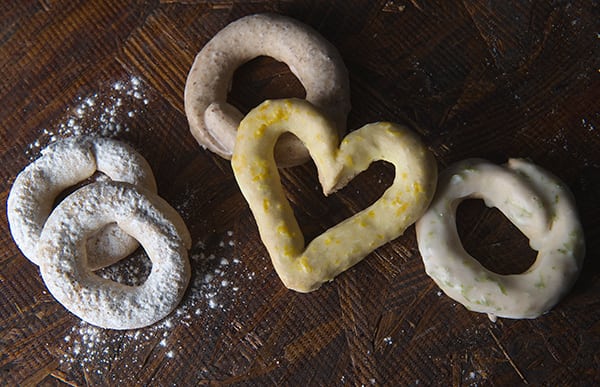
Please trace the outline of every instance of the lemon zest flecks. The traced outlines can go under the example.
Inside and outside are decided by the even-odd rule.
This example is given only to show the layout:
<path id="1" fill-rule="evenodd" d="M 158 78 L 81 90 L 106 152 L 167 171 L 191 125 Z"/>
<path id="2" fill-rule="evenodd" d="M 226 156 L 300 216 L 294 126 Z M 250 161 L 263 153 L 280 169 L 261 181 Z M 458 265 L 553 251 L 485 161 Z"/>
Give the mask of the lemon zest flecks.
<path id="1" fill-rule="evenodd" d="M 279 226 L 276 229 L 278 233 L 289 237 L 292 236 L 293 236 L 286 224 L 283 224 Z"/>
<path id="2" fill-rule="evenodd" d="M 286 244 L 285 246 L 284 244 L 283 252 L 284 256 L 289 257 L 291 257 L 295 255 L 296 253 L 296 251 L 292 245 L 288 244 Z"/>
<path id="3" fill-rule="evenodd" d="M 269 114 L 267 112 L 268 107 L 269 109 L 269 104 L 266 104 L 260 107 L 259 110 L 262 114 L 258 115 L 256 123 L 257 121 L 258 128 L 255 130 L 254 135 L 255 138 L 260 138 L 264 135 L 266 130 L 271 126 L 279 122 L 286 121 L 289 119 L 291 102 L 286 100 L 287 109 L 279 108 Z M 262 123 L 259 126 L 258 123 Z"/>
<path id="4" fill-rule="evenodd" d="M 346 164 L 349 166 L 353 166 L 354 164 L 354 163 L 353 159 L 351 155 L 347 155 L 345 159 Z"/>
<path id="5" fill-rule="evenodd" d="M 289 118 L 289 108 L 287 109 L 277 109 L 268 120 L 265 120 L 267 125 L 269 126 L 275 123 L 283 121 L 287 121 Z"/>
<path id="6" fill-rule="evenodd" d="M 423 188 L 420 183 L 416 182 L 414 182 L 413 185 L 413 192 L 416 194 L 422 193 L 423 192 Z"/>
<path id="7" fill-rule="evenodd" d="M 405 213 L 408 207 L 408 204 L 405 202 L 398 202 L 394 204 L 397 206 L 396 212 L 396 216 L 399 216 Z"/>
<path id="8" fill-rule="evenodd" d="M 261 159 L 263 160 L 257 160 L 254 165 L 253 174 L 253 181 L 260 181 L 265 179 L 269 177 L 270 173 L 269 164 L 267 160 Z"/>
<path id="9" fill-rule="evenodd" d="M 265 124 L 261 124 L 263 125 L 258 126 L 254 133 L 254 137 L 257 139 L 262 137 L 264 135 L 266 128 L 267 130 L 267 125 Z"/>
<path id="10" fill-rule="evenodd" d="M 396 137 L 403 137 L 404 133 L 401 131 L 396 129 L 391 123 L 387 122 L 383 123 L 386 124 L 386 132 Z"/>
<path id="11" fill-rule="evenodd" d="M 299 264 L 303 271 L 309 273 L 313 271 L 313 268 L 308 261 L 308 259 L 307 257 L 303 255 L 299 260 Z"/>

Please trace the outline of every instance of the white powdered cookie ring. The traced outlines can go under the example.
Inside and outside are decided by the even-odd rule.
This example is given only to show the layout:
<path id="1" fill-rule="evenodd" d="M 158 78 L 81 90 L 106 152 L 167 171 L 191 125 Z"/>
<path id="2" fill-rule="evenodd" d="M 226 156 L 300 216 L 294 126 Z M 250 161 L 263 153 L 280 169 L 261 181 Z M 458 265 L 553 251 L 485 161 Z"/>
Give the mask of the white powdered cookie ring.
<path id="1" fill-rule="evenodd" d="M 239 127 L 232 163 L 234 174 L 256 220 L 262 240 L 266 247 L 276 270 L 286 287 L 301 292 L 311 292 L 361 260 L 374 249 L 399 236 L 424 213 L 433 195 L 437 178 L 436 164 L 432 155 L 413 132 L 397 124 L 380 122 L 366 125 L 346 136 L 340 144 L 337 133 L 326 118 L 307 101 L 299 99 L 266 101 L 253 110 L 244 118 Z M 279 136 L 288 131 L 299 137 L 307 147 L 317 167 L 320 181 L 326 195 L 343 187 L 358 174 L 368 168 L 372 161 L 385 160 L 395 166 L 395 178 L 392 184 L 374 204 L 326 231 L 305 246 L 304 238 L 282 187 L 272 151 Z"/>
<path id="2" fill-rule="evenodd" d="M 190 278 L 190 268 L 188 257 L 191 240 L 188 230 L 178 213 L 157 195 L 145 189 L 121 182 L 97 182 L 80 188 L 61 202 L 49 217 L 40 237 L 37 254 L 41 260 L 40 270 L 44 281 L 51 294 L 71 312 L 90 324 L 109 329 L 130 329 L 139 328 L 155 323 L 170 313 L 180 302 Z M 113 222 L 140 242 L 152 262 L 152 269 L 146 281 L 138 286 L 129 286 L 100 277 L 91 271 L 87 262 L 85 241 L 101 228 Z"/>
<path id="3" fill-rule="evenodd" d="M 341 136 L 346 130 L 346 118 L 350 108 L 350 93 L 348 74 L 339 52 L 312 28 L 293 19 L 276 14 L 258 14 L 242 18 L 230 24 L 216 34 L 197 55 L 189 73 L 185 88 L 185 109 L 191 131 L 199 144 L 227 159 L 231 159 L 237 128 L 244 114 L 226 102 L 234 71 L 243 64 L 259 56 L 268 56 L 287 64 L 306 90 L 306 99 L 319 108 L 333 121 Z M 302 143 L 292 136 L 282 136 L 274 153 L 279 166 L 287 166 L 300 164 L 308 160 L 309 155 Z"/>
<path id="4" fill-rule="evenodd" d="M 441 174 L 437 193 L 428 211 L 417 223 L 416 228 L 419 248 L 428 274 L 446 294 L 470 310 L 487 314 L 494 321 L 496 317 L 517 318 L 535 318 L 551 309 L 571 287 L 577 278 L 582 265 L 585 248 L 582 228 L 578 219 L 573 197 L 566 186 L 557 178 L 538 166 L 521 159 L 511 159 L 504 168 L 479 159 L 469 159 L 451 166 Z M 482 198 L 488 206 L 496 207 L 529 238 L 531 248 L 538 251 L 535 263 L 524 273 L 512 275 L 502 275 L 489 271 L 463 249 L 456 227 L 456 210 L 461 201 L 467 198 Z"/>
<path id="5" fill-rule="evenodd" d="M 11 233 L 18 247 L 29 260 L 39 265 L 41 261 L 35 254 L 38 241 L 46 220 L 50 214 L 57 196 L 67 188 L 84 181 L 98 171 L 103 173 L 112 180 L 128 182 L 156 192 L 156 184 L 150 167 L 146 160 L 130 146 L 116 140 L 84 136 L 68 138 L 52 144 L 42 151 L 42 156 L 26 167 L 16 178 L 7 201 L 7 215 Z M 139 246 L 136 241 L 113 225 L 109 225 L 88 241 L 88 263 L 91 269 L 98 269 L 114 263 L 133 252 Z"/>

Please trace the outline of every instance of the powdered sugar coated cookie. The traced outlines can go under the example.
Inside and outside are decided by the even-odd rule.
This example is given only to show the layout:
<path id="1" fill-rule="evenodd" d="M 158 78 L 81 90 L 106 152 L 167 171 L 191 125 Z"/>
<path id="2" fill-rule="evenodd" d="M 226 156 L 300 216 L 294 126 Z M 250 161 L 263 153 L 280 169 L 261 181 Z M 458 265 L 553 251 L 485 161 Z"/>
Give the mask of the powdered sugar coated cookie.
<path id="1" fill-rule="evenodd" d="M 51 213 L 41 234 L 36 254 L 40 259 L 40 268 L 43 279 L 50 293 L 71 312 L 87 322 L 100 327 L 114 329 L 133 329 L 153 324 L 169 314 L 181 300 L 190 278 L 190 267 L 188 259 L 188 250 L 191 246 L 191 238 L 188 230 L 178 213 L 165 201 L 148 190 L 122 182 L 96 182 L 81 188 L 69 196 Z M 129 286 L 100 277 L 90 270 L 87 260 L 87 253 L 83 243 L 98 230 L 113 222 L 140 242 L 152 262 L 152 269 L 146 281 L 138 286 Z"/>
<path id="2" fill-rule="evenodd" d="M 11 189 L 7 202 L 7 215 L 11 233 L 18 247 L 28 259 L 39 265 L 41 260 L 36 256 L 37 244 L 46 220 L 52 211 L 55 200 L 64 190 L 86 180 L 98 171 L 103 173 L 112 180 L 122 181 L 142 186 L 156 193 L 156 183 L 150 167 L 146 160 L 131 147 L 121 142 L 111 139 L 82 136 L 68 138 L 50 145 L 42 151 L 42 156 L 26 167 L 17 177 Z M 139 246 L 136 241 L 113 225 L 109 224 L 88 240 L 88 264 L 91 270 L 107 266 L 132 253 Z"/>

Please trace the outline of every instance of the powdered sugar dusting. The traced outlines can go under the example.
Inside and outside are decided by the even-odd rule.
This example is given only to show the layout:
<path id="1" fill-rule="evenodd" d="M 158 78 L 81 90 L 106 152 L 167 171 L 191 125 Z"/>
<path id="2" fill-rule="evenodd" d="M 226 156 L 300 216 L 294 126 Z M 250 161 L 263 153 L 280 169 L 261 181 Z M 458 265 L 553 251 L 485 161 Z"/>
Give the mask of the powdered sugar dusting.
<path id="1" fill-rule="evenodd" d="M 181 303 L 168 317 L 153 325 L 145 328 L 120 332 L 98 328 L 81 321 L 66 333 L 62 347 L 63 353 L 61 363 L 75 367 L 80 367 L 83 372 L 102 375 L 111 371 L 123 356 L 127 356 L 130 366 L 141 365 L 147 358 L 131 357 L 125 354 L 137 354 L 142 349 L 152 348 L 146 357 L 160 357 L 167 360 L 175 358 L 184 350 L 178 341 L 171 336 L 174 330 L 181 327 L 187 328 L 196 323 L 201 324 L 208 335 L 214 328 L 202 322 L 229 311 L 239 289 L 235 284 L 238 277 L 244 271 L 239 258 L 235 257 L 235 235 L 231 230 L 221 234 L 220 239 L 210 244 L 210 252 L 202 241 L 198 243 L 190 251 L 190 261 L 192 269 L 192 277 L 188 290 Z M 141 284 L 149 274 L 153 265 L 141 249 L 132 256 L 116 264 L 97 272 L 100 276 L 133 286 Z"/>
<path id="2" fill-rule="evenodd" d="M 129 123 L 138 114 L 143 112 L 150 101 L 145 95 L 142 82 L 138 77 L 133 76 L 128 79 L 116 81 L 106 90 L 82 97 L 77 97 L 73 106 L 67 108 L 64 118 L 52 128 L 44 128 L 40 136 L 27 148 L 27 154 L 30 159 L 36 158 L 40 150 L 50 143 L 54 142 L 60 138 L 86 134 L 113 138 L 119 135 L 130 131 Z"/>

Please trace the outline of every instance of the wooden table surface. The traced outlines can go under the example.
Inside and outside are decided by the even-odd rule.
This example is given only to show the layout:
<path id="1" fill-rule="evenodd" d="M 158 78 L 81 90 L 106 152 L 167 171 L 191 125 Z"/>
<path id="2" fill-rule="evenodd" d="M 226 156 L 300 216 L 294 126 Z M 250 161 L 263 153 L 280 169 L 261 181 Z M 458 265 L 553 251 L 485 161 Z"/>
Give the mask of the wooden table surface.
<path id="1" fill-rule="evenodd" d="M 158 181 L 159 193 L 181 213 L 193 236 L 191 285 L 180 306 L 168 318 L 149 328 L 129 331 L 101 330 L 82 322 L 57 303 L 47 291 L 36 266 L 23 257 L 10 236 L 5 211 L 0 211 L 0 385 L 132 385 L 136 384 L 363 385 L 600 385 L 600 7 L 597 1 L 331 1 L 105 1 L 5 0 L 0 3 L 0 190 L 3 208 L 15 176 L 53 139 L 84 133 L 113 137 L 129 142 L 148 160 Z M 190 134 L 183 108 L 183 88 L 194 56 L 217 31 L 240 16 L 267 11 L 290 15 L 312 26 L 338 48 L 349 69 L 353 107 L 348 120 L 351 129 L 379 119 L 407 123 L 417 129 L 436 157 L 440 168 L 467 157 L 484 157 L 501 164 L 511 157 L 527 157 L 564 179 L 575 194 L 586 236 L 587 251 L 583 271 L 573 290 L 550 313 L 533 320 L 500 319 L 494 324 L 484 315 L 470 312 L 443 294 L 425 273 L 412 227 L 401 237 L 369 254 L 363 261 L 314 293 L 301 294 L 285 289 L 274 272 L 248 208 L 235 183 L 229 162 L 200 148 Z M 308 240 L 376 199 L 394 176 L 388 165 L 377 163 L 338 194 L 325 199 L 319 187 L 313 163 L 282 171 L 282 180 Z M 536 258 L 525 238 L 497 211 L 473 199 L 460 206 L 458 224 L 465 247 L 486 266 L 501 273 L 523 272 Z M 229 100 L 246 111 L 265 99 L 304 95 L 303 89 L 284 64 L 260 57 L 237 70 Z M 140 283 L 148 271 L 147 259 L 140 253 L 103 273 L 131 284 Z"/>

